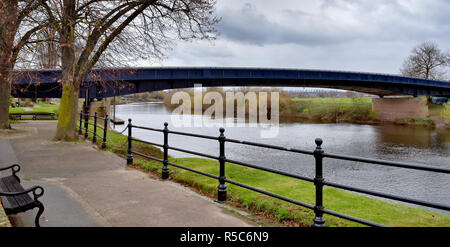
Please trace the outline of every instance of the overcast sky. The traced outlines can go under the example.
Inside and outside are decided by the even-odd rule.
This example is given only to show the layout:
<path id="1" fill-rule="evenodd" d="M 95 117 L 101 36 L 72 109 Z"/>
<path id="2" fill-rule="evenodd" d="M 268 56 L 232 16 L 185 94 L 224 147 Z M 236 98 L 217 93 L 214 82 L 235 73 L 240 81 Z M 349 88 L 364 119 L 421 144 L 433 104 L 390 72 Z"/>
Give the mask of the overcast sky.
<path id="1" fill-rule="evenodd" d="M 402 63 L 414 46 L 426 41 L 435 41 L 441 49 L 446 51 L 450 49 L 450 0 L 335 0 L 228 0 L 217 0 L 217 13 L 222 19 L 217 27 L 220 35 L 215 42 L 179 42 L 160 64 L 142 64 L 146 65 L 179 66 L 224 66 L 269 67 L 343 70 L 397 74 Z"/>

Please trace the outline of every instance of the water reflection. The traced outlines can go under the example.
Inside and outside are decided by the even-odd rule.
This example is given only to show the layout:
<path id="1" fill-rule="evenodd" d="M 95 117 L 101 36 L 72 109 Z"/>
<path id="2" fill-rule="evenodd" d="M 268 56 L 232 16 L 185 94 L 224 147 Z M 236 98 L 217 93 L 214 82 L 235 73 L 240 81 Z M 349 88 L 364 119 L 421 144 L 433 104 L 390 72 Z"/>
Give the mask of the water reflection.
<path id="1" fill-rule="evenodd" d="M 244 127 L 227 127 L 225 134 L 227 138 L 252 141 L 300 149 L 311 150 L 315 149 L 314 138 L 321 137 L 324 141 L 322 146 L 326 152 L 422 164 L 450 168 L 450 131 L 436 131 L 428 128 L 387 125 L 325 124 L 286 123 L 280 123 L 278 138 L 262 139 L 258 128 Z M 324 159 L 324 176 L 327 180 L 353 186 L 439 203 L 450 204 L 450 180 L 448 175 L 352 162 L 336 160 Z M 310 156 L 266 149 L 238 144 L 226 143 L 226 150 L 227 158 L 308 176 L 314 177 L 314 158 Z M 170 114 L 162 104 L 152 103 L 117 105 L 116 114 L 119 118 L 125 119 L 132 118 L 133 124 L 157 128 L 162 128 L 164 122 L 168 122 L 171 130 L 218 136 L 219 132 L 217 127 L 205 127 L 201 128 L 187 127 L 173 127 Z M 219 155 L 219 145 L 217 141 L 207 140 L 184 136 L 170 135 L 169 145 L 194 151 L 207 153 L 215 156 Z M 134 135 L 142 139 L 160 143 L 164 141 L 161 133 L 134 129 Z M 176 157 L 195 157 L 188 154 L 176 152 L 171 150 L 170 155 Z M 201 118 L 201 116 L 191 116 L 191 118 Z M 118 126 L 119 131 L 124 128 Z"/>

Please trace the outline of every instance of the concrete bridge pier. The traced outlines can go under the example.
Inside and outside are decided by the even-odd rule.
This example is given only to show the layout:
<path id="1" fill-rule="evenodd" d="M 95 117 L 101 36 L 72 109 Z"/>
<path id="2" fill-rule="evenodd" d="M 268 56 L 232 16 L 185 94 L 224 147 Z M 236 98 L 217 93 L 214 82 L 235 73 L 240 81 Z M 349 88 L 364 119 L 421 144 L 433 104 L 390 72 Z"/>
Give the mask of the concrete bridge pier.
<path id="1" fill-rule="evenodd" d="M 110 109 L 111 107 L 111 99 L 109 98 L 104 98 L 100 100 L 94 99 L 90 99 L 88 105 L 88 107 L 89 115 L 93 117 L 88 118 L 93 121 L 95 112 L 97 112 L 98 116 L 104 118 L 108 113 L 108 115 L 111 119 L 113 115 Z M 102 120 L 98 120 L 100 125 L 104 124 L 103 123 Z M 108 128 L 111 128 L 111 122 L 108 122 Z M 84 108 L 84 103 L 83 106 Z"/>
<path id="2" fill-rule="evenodd" d="M 425 118 L 429 115 L 427 102 L 426 99 L 422 99 L 417 97 L 408 97 L 388 98 L 382 97 L 384 98 L 372 98 L 372 109 L 375 113 L 378 119 L 384 121 L 395 121 L 396 119 L 407 118 Z"/>

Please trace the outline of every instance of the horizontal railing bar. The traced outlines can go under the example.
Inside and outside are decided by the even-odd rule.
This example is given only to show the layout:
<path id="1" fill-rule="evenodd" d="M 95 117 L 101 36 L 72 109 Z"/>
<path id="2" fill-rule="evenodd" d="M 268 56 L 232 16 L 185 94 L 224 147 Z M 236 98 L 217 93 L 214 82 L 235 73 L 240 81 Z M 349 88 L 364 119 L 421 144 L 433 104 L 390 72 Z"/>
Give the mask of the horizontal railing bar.
<path id="1" fill-rule="evenodd" d="M 136 128 L 148 130 L 152 131 L 163 132 L 163 130 L 161 129 L 156 129 L 148 127 L 140 126 L 132 125 L 131 124 L 132 128 Z"/>
<path id="2" fill-rule="evenodd" d="M 237 182 L 227 179 L 225 179 L 225 182 L 254 191 L 260 193 L 273 197 L 292 203 L 306 208 L 313 209 L 314 209 L 314 206 L 309 204 L 294 200 L 277 194 L 263 190 L 250 186 Z"/>
<path id="3" fill-rule="evenodd" d="M 135 141 L 147 144 L 156 146 L 160 147 L 164 147 L 163 146 L 162 144 L 159 144 L 151 142 L 138 139 L 134 138 L 130 138 L 134 141 Z"/>
<path id="4" fill-rule="evenodd" d="M 134 154 L 136 154 L 143 157 L 156 161 L 161 162 L 163 162 L 163 160 L 156 158 L 152 156 L 146 155 L 139 152 L 133 151 L 131 152 Z"/>
<path id="5" fill-rule="evenodd" d="M 343 214 L 329 210 L 325 209 L 321 209 L 322 212 L 327 214 L 335 216 L 341 218 L 345 219 L 359 223 L 370 226 L 383 227 L 387 227 L 384 225 L 380 224 L 369 221 L 354 217 Z"/>
<path id="6" fill-rule="evenodd" d="M 167 132 L 171 134 L 182 135 L 194 137 L 209 139 L 214 140 L 218 140 L 218 137 L 209 136 L 205 135 L 197 134 L 188 133 L 175 131 L 170 131 L 170 130 Z"/>
<path id="7" fill-rule="evenodd" d="M 173 163 L 169 162 L 167 162 L 167 164 L 178 168 L 186 170 L 199 174 L 215 179 L 219 179 L 219 177 L 208 173 L 203 172 L 186 167 Z"/>
<path id="8" fill-rule="evenodd" d="M 99 128 L 103 130 L 105 129 L 101 126 L 99 124 L 98 126 L 97 124 L 97 128 Z"/>
<path id="9" fill-rule="evenodd" d="M 437 204 L 419 200 L 403 197 L 393 195 L 379 192 L 376 192 L 364 189 L 357 188 L 349 186 L 338 184 L 330 182 L 324 181 L 323 184 L 328 186 L 342 189 L 351 191 L 358 192 L 381 197 L 405 202 L 424 206 L 450 211 L 450 206 L 445 205 L 441 204 Z"/>
<path id="10" fill-rule="evenodd" d="M 427 171 L 431 171 L 436 172 L 450 174 L 450 169 L 441 168 L 437 167 L 427 166 L 411 164 L 398 162 L 382 160 L 365 158 L 352 156 L 341 155 L 329 153 L 325 153 L 324 152 L 323 157 L 338 159 L 352 161 L 381 165 L 398 167 L 412 169 Z"/>
<path id="11" fill-rule="evenodd" d="M 168 162 L 167 163 L 167 164 L 175 167 L 193 172 L 199 174 L 212 178 L 217 179 L 219 179 L 219 177 L 214 175 L 196 170 L 186 167 L 174 163 Z M 160 159 L 147 155 L 134 151 L 131 152 L 138 155 L 139 155 L 143 157 L 151 159 L 163 163 L 164 161 Z"/>
<path id="12" fill-rule="evenodd" d="M 305 154 L 312 155 L 315 154 L 311 151 L 302 150 L 298 149 L 287 148 L 279 146 L 274 145 L 257 143 L 253 142 L 244 141 L 232 139 L 228 139 L 228 138 L 224 140 L 227 142 L 229 142 L 241 144 L 253 146 L 256 146 L 266 148 L 280 150 L 284 151 L 300 153 Z"/>
<path id="13" fill-rule="evenodd" d="M 184 149 L 173 147 L 169 146 L 168 149 L 170 149 L 178 151 L 192 154 L 200 156 L 209 158 L 217 160 L 219 159 L 219 157 L 211 156 L 213 155 L 204 154 L 197 152 Z"/>
<path id="14" fill-rule="evenodd" d="M 98 116 L 97 117 L 98 119 L 105 120 L 106 118 Z"/>
<path id="15" fill-rule="evenodd" d="M 251 190 L 273 197 L 292 203 L 301 206 L 314 210 L 314 206 L 311 205 L 306 203 L 301 202 L 270 192 L 265 191 L 254 187 L 250 186 L 237 182 L 227 179 L 225 179 L 225 183 L 226 182 Z M 352 221 L 366 225 L 371 226 L 385 227 L 382 225 L 372 222 L 361 219 L 343 214 L 328 210 L 324 209 L 321 210 L 321 211 L 328 214 L 332 215 Z"/>
<path id="16" fill-rule="evenodd" d="M 246 163 L 238 161 L 232 160 L 226 158 L 225 161 L 231 163 L 233 163 L 239 165 L 253 168 L 270 172 L 290 177 L 295 178 L 306 181 L 310 182 L 314 182 L 315 181 L 311 178 L 306 177 L 288 173 L 281 171 L 269 168 L 262 167 Z"/>

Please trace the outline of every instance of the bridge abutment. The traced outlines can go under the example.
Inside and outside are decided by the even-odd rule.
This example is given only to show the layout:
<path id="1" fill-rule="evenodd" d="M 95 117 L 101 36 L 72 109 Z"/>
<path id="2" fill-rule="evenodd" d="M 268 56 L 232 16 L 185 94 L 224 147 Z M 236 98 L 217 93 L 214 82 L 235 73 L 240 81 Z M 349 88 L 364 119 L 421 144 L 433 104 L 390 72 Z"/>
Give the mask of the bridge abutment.
<path id="1" fill-rule="evenodd" d="M 429 115 L 427 102 L 426 99 L 408 97 L 394 98 L 372 98 L 372 109 L 378 119 L 384 121 L 395 121 L 396 119 L 409 118 L 425 118 Z"/>

